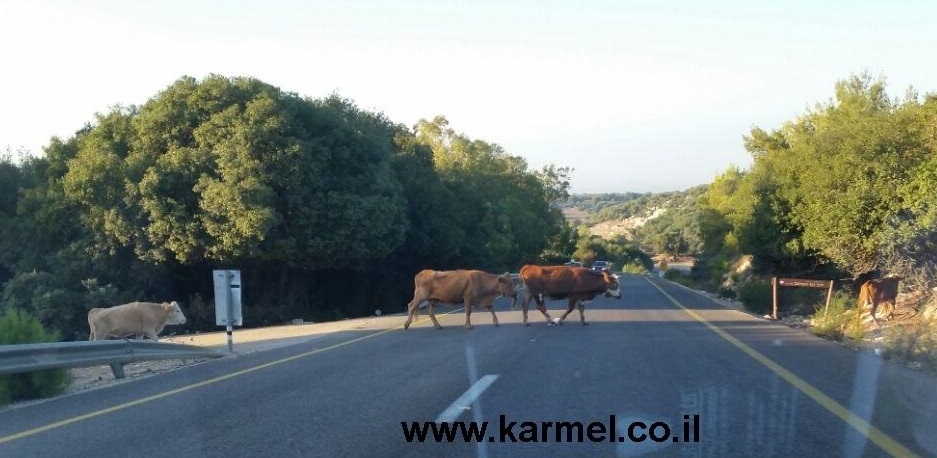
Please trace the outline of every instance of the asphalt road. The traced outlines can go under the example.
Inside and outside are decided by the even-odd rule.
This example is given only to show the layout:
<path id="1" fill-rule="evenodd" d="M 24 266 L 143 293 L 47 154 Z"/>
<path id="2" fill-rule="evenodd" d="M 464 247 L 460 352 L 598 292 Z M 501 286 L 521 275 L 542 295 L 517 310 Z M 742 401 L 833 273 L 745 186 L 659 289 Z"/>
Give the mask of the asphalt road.
<path id="1" fill-rule="evenodd" d="M 531 326 L 520 325 L 520 311 L 510 311 L 506 298 L 496 302 L 501 327 L 493 327 L 488 312 L 473 314 L 474 330 L 464 330 L 461 311 L 439 316 L 444 329 L 435 331 L 424 317 L 408 331 L 402 330 L 402 314 L 370 319 L 371 327 L 318 336 L 294 345 L 211 362 L 126 383 L 0 412 L 0 457 L 256 457 L 489 456 L 493 457 L 596 456 L 890 456 L 937 456 L 937 380 L 795 330 L 721 306 L 693 292 L 662 280 L 628 275 L 622 278 L 623 299 L 598 298 L 585 309 L 589 326 L 582 326 L 575 311 L 563 326 L 548 326 L 539 312 L 531 310 Z M 438 421 L 489 422 L 480 444 L 457 437 L 455 441 L 407 440 L 403 426 Z M 557 317 L 562 301 L 547 303 Z"/>

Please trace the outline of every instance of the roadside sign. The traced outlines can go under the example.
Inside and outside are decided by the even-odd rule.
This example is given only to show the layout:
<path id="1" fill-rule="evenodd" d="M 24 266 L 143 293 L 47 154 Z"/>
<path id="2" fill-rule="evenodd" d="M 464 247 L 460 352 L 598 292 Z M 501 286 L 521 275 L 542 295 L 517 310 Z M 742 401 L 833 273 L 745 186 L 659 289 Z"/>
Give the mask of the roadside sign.
<path id="1" fill-rule="evenodd" d="M 239 270 L 213 270 L 213 280 L 215 299 L 216 325 L 226 327 L 228 350 L 233 353 L 233 326 L 242 326 L 242 321 L 241 300 L 242 294 L 240 272 Z"/>
<path id="2" fill-rule="evenodd" d="M 833 280 L 805 279 L 790 278 L 784 278 L 772 277 L 772 294 L 773 298 L 772 317 L 778 320 L 778 299 L 777 286 L 788 287 L 802 287 L 820 289 L 827 289 L 827 295 L 824 316 L 827 313 L 834 283 Z"/>
<path id="3" fill-rule="evenodd" d="M 242 296 L 240 270 L 214 270 L 213 273 L 215 300 L 216 325 L 221 326 L 225 326 L 229 324 L 236 326 L 242 326 L 242 319 L 241 300 Z"/>
<path id="4" fill-rule="evenodd" d="M 791 278 L 778 278 L 778 286 L 795 287 L 803 287 L 821 289 L 827 289 L 830 284 L 830 280 L 803 279 Z"/>

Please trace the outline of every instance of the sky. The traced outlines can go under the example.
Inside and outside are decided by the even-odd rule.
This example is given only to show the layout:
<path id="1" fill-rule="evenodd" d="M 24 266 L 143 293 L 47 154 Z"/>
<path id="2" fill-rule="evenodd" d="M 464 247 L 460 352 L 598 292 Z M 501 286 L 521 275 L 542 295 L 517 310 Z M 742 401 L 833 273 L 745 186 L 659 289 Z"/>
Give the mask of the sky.
<path id="1" fill-rule="evenodd" d="M 64 139 L 115 106 L 142 105 L 183 76 L 202 78 L 210 74 L 253 77 L 303 97 L 321 98 L 335 93 L 407 127 L 442 114 L 459 134 L 502 146 L 507 153 L 525 158 L 533 170 L 550 164 L 569 168 L 572 193 L 676 191 L 708 183 L 730 167 L 749 168 L 751 161 L 742 139 L 755 127 L 771 131 L 833 98 L 835 83 L 863 73 L 885 80 L 890 96 L 902 98 L 910 87 L 922 94 L 937 91 L 937 1 L 787 0 L 782 2 L 711 0 L 706 1 L 400 0 L 387 1 L 283 0 L 82 0 L 0 0 L 0 152 L 40 155 L 52 136 Z"/>

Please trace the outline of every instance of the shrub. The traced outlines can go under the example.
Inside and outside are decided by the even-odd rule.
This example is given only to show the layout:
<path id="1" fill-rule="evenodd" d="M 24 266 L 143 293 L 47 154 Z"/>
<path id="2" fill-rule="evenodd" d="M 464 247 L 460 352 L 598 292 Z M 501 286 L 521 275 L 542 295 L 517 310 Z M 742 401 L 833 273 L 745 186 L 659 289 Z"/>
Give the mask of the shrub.
<path id="1" fill-rule="evenodd" d="M 731 299 L 735 299 L 737 297 L 737 293 L 733 290 L 731 288 L 725 287 L 720 287 L 718 291 L 718 296 L 721 298 Z"/>
<path id="2" fill-rule="evenodd" d="M 826 307 L 825 302 L 817 305 L 811 321 L 812 323 L 811 331 L 818 336 L 838 340 L 847 337 L 855 340 L 862 339 L 865 333 L 864 329 L 856 320 L 856 313 L 852 296 L 838 290 L 831 298 L 829 308 Z"/>
<path id="3" fill-rule="evenodd" d="M 664 278 L 671 281 L 693 288 L 697 287 L 692 278 L 682 272 L 678 269 L 669 269 L 664 272 Z"/>
<path id="4" fill-rule="evenodd" d="M 649 270 L 640 262 L 633 261 L 626 264 L 622 267 L 622 272 L 633 274 L 637 274 L 642 275 L 648 273 Z"/>
<path id="5" fill-rule="evenodd" d="M 937 366 L 937 321 L 919 316 L 917 316 L 900 325 L 889 327 L 886 332 L 886 351 L 892 357 L 905 362 L 919 362 L 932 368 Z"/>
<path id="6" fill-rule="evenodd" d="M 772 287 L 770 283 L 762 281 L 752 281 L 754 282 L 743 285 L 739 287 L 738 296 L 739 299 L 747 310 L 762 315 L 771 311 L 772 307 Z"/>
<path id="7" fill-rule="evenodd" d="M 0 406 L 13 401 L 46 397 L 61 393 L 65 388 L 67 380 L 67 372 L 63 369 L 53 369 L 29 373 L 13 374 L 0 377 Z M 56 333 L 46 333 L 38 319 L 15 307 L 9 309 L 0 319 L 0 345 L 55 342 L 59 339 Z"/>

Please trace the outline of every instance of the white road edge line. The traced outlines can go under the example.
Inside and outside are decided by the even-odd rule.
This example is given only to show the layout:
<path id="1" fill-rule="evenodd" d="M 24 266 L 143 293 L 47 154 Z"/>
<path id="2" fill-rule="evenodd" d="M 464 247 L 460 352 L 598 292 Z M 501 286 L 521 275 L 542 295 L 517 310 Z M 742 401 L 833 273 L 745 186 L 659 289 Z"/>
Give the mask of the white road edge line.
<path id="1" fill-rule="evenodd" d="M 462 413 L 471 408 L 472 403 L 492 384 L 498 379 L 499 375 L 489 374 L 484 376 L 476 382 L 437 417 L 435 423 L 448 423 L 453 421 L 461 415 Z"/>

